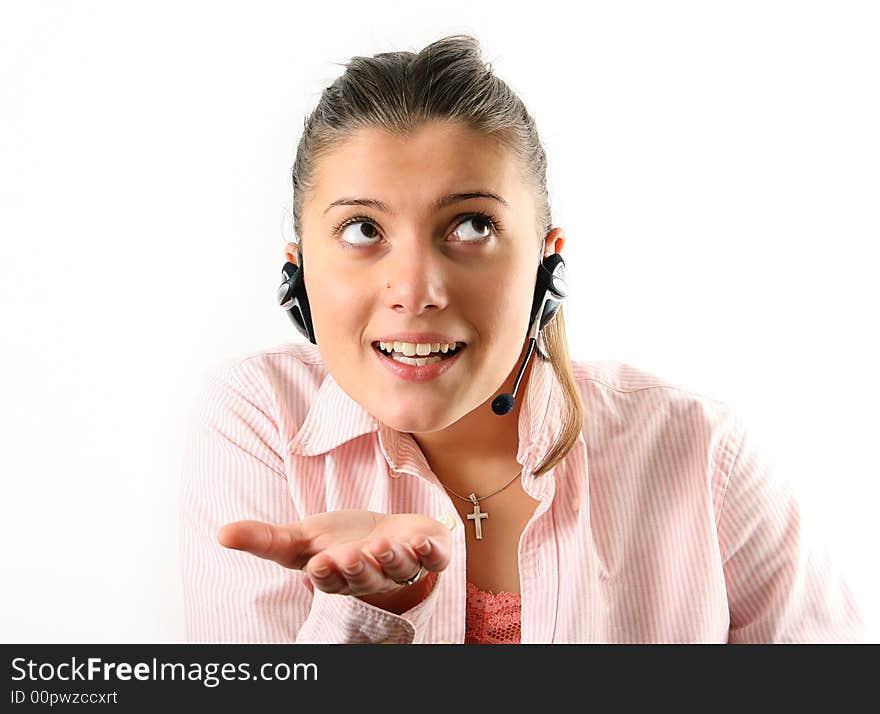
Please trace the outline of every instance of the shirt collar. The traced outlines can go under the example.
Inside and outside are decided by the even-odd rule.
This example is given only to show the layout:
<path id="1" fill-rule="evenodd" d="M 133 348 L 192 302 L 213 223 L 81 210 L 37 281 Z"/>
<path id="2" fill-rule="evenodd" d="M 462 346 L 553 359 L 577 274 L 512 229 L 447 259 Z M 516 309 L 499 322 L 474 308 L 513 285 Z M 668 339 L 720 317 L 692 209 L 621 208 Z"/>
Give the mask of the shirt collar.
<path id="1" fill-rule="evenodd" d="M 313 456 L 325 453 L 363 434 L 378 431 L 378 421 L 346 393 L 342 389 L 328 372 L 298 432 L 288 444 L 288 450 L 294 454 Z"/>
<path id="2" fill-rule="evenodd" d="M 349 396 L 336 382 L 328 372 L 298 432 L 288 443 L 290 453 L 313 456 L 328 452 L 353 439 L 368 433 L 378 432 L 381 446 L 391 469 L 415 475 L 430 471 L 423 454 L 410 434 L 395 430 L 380 422 Z M 528 384 L 519 386 L 521 395 L 525 385 L 525 399 L 521 406 L 519 416 L 519 447 L 516 459 L 521 465 L 537 465 L 547 452 L 560 430 L 563 404 L 562 390 L 551 363 L 534 356 L 531 362 Z"/>

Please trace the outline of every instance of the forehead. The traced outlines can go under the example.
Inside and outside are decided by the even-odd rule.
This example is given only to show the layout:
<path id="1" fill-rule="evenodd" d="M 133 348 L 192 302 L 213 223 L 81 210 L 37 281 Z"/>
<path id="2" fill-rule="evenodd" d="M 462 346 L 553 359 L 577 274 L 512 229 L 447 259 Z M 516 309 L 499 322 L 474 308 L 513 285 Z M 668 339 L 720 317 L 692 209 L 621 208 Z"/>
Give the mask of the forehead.
<path id="1" fill-rule="evenodd" d="M 513 153 L 498 140 L 472 129 L 451 123 L 433 122 L 422 126 L 409 136 L 398 135 L 380 128 L 363 129 L 335 147 L 318 161 L 315 197 L 322 206 L 342 195 L 369 196 L 386 200 L 393 206 L 416 207 L 429 205 L 438 195 L 457 191 L 490 190 L 505 196 L 512 203 L 520 198 L 523 186 Z"/>

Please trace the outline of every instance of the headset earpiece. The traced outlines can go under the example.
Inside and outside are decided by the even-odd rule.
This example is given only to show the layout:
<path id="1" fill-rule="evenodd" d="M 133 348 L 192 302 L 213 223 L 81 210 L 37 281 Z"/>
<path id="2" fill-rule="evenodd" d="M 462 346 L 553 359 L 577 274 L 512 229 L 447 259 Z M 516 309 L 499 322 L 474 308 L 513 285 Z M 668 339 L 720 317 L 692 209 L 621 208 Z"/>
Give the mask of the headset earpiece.
<path id="1" fill-rule="evenodd" d="M 282 282 L 277 291 L 277 299 L 279 304 L 287 313 L 297 330 L 312 343 L 316 345 L 309 302 L 305 287 L 304 276 L 304 269 L 301 250 L 298 245 L 298 253 L 299 267 L 291 262 L 285 262 L 282 271 Z"/>
<path id="2" fill-rule="evenodd" d="M 531 310 L 529 324 L 531 329 L 540 311 L 542 315 L 535 331 L 535 335 L 551 321 L 561 306 L 568 294 L 568 289 L 565 280 L 565 265 L 562 256 L 556 252 L 544 258 L 538 267 L 535 289 Z"/>

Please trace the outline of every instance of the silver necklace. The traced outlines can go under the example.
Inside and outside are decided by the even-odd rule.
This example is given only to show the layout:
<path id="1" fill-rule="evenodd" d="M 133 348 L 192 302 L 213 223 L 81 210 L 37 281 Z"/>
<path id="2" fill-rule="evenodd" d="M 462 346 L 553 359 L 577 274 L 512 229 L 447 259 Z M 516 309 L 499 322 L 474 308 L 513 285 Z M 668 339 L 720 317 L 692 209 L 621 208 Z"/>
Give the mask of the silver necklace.
<path id="1" fill-rule="evenodd" d="M 518 477 L 523 473 L 521 469 L 515 476 L 502 486 L 491 493 L 478 499 L 473 492 L 467 498 L 461 495 L 444 485 L 445 489 L 462 500 L 473 503 L 474 509 L 473 513 L 467 515 L 467 518 L 474 521 L 476 537 L 478 539 L 483 539 L 482 532 L 481 521 L 489 516 L 488 512 L 482 511 L 479 505 L 480 501 L 484 500 L 496 494 L 508 486 Z"/>

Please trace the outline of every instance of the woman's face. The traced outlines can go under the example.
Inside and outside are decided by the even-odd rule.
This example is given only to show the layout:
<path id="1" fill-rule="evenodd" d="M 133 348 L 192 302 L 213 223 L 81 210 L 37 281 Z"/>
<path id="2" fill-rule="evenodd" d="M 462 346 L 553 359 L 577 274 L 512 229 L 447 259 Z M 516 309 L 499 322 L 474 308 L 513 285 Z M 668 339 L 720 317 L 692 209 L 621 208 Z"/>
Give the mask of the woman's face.
<path id="1" fill-rule="evenodd" d="M 303 205 L 303 263 L 317 345 L 331 375 L 349 395 L 382 423 L 404 432 L 429 432 L 443 429 L 492 399 L 518 363 L 525 343 L 538 263 L 544 252 L 536 234 L 536 199 L 507 150 L 477 132 L 449 123 L 432 122 L 406 140 L 380 129 L 366 129 L 319 160 L 316 188 Z M 464 343 L 456 355 L 404 355 L 404 362 L 427 358 L 426 366 L 411 366 L 381 355 L 378 342 L 436 343 Z M 366 199 L 384 205 L 330 205 L 338 202 Z M 445 198 L 452 194 L 492 193 L 502 200 L 482 196 Z"/>

